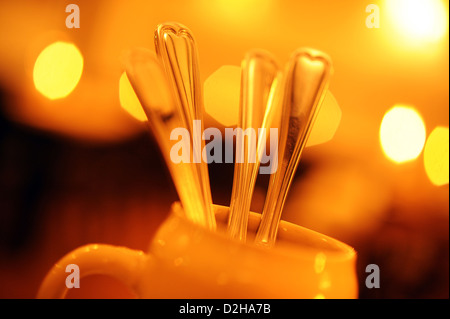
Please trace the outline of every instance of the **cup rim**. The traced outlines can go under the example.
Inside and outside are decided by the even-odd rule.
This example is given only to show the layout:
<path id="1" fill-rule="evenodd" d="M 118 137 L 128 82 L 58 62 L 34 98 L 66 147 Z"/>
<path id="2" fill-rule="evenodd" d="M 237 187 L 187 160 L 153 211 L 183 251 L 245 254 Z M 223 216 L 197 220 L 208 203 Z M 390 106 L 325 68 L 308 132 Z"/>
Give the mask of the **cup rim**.
<path id="1" fill-rule="evenodd" d="M 331 257 L 336 258 L 345 257 L 347 255 L 352 256 L 356 253 L 354 248 L 336 239 L 316 231 L 304 227 L 281 219 L 277 236 L 277 240 L 274 247 L 277 250 L 292 250 L 292 248 L 304 250 L 310 250 L 316 255 L 318 249 Z M 261 213 L 251 212 L 249 213 L 248 232 L 256 233 L 258 227 L 261 220 Z M 229 207 L 221 205 L 214 205 L 217 219 L 217 208 L 225 210 L 229 210 Z M 303 238 L 313 239 L 313 241 L 305 242 L 298 242 Z"/>
<path id="2" fill-rule="evenodd" d="M 354 260 L 356 256 L 356 252 L 354 248 L 336 239 L 318 232 L 290 222 L 283 220 L 280 221 L 279 229 L 276 242 L 273 248 L 268 248 L 256 245 L 252 243 L 261 219 L 261 213 L 249 212 L 248 237 L 247 242 L 240 242 L 235 239 L 233 244 L 245 246 L 253 250 L 262 251 L 269 249 L 275 254 L 307 260 L 315 259 L 321 253 L 326 256 L 328 262 L 340 262 Z M 226 240 L 231 240 L 226 233 L 226 224 L 229 208 L 228 206 L 213 204 L 214 211 L 216 218 L 218 228 L 214 233 L 207 229 L 196 229 L 199 231 L 204 231 L 206 235 L 213 235 L 221 237 Z M 200 228 L 186 218 L 182 212 L 182 208 L 180 202 L 175 202 L 172 207 L 171 212 L 179 218 L 183 219 L 187 222 L 194 228 Z"/>

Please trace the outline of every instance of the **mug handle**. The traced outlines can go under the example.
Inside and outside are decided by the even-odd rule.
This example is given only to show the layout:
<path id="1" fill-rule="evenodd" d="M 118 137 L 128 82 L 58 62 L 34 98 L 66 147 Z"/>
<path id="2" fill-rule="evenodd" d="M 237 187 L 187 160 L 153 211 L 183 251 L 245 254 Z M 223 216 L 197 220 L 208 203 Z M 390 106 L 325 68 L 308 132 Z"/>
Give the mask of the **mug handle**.
<path id="1" fill-rule="evenodd" d="M 66 267 L 71 264 L 75 264 L 79 267 L 80 279 L 87 276 L 96 274 L 109 275 L 120 280 L 136 293 L 139 295 L 137 288 L 141 275 L 144 270 L 150 257 L 142 251 L 121 247 L 104 244 L 90 244 L 78 248 L 67 254 L 55 264 L 45 277 L 39 289 L 37 296 L 38 299 L 43 299 L 64 298 L 68 290 L 66 283 L 66 278 L 71 274 L 66 271 Z"/>

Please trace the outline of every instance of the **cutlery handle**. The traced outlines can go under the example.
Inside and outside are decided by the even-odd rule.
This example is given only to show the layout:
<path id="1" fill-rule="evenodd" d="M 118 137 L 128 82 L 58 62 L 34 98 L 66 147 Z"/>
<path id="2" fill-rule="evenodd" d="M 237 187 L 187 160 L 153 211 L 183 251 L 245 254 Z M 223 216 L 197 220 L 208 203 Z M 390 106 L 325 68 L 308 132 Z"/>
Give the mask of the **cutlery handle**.
<path id="1" fill-rule="evenodd" d="M 256 236 L 256 243 L 267 246 L 273 246 L 277 237 L 278 226 L 288 191 L 299 162 L 301 154 L 313 125 L 327 88 L 332 67 L 331 61 L 327 55 L 312 49 L 298 49 L 292 56 L 288 64 L 284 87 L 284 98 L 282 108 L 282 114 L 280 140 L 279 167 L 276 173 L 271 176 L 268 192 L 263 210 L 261 223 Z"/>
<path id="2" fill-rule="evenodd" d="M 246 238 L 248 218 L 254 188 L 257 176 L 263 149 L 266 144 L 267 131 L 273 122 L 276 106 L 274 102 L 278 90 L 281 73 L 277 64 L 271 55 L 264 51 L 254 50 L 247 54 L 242 64 L 241 87 L 241 97 L 239 111 L 239 116 L 236 139 L 236 152 L 232 193 L 230 204 L 230 211 L 228 223 L 228 232 L 230 237 L 245 242 Z"/>
<path id="3" fill-rule="evenodd" d="M 193 146 L 191 142 L 191 136 L 182 119 L 182 115 L 176 110 L 166 75 L 155 54 L 148 50 L 142 49 L 134 49 L 127 57 L 126 69 L 127 75 L 139 99 L 148 119 L 149 128 L 154 135 L 171 175 L 187 217 L 193 222 L 211 229 L 215 228 L 215 219 L 205 213 L 205 202 L 204 191 L 201 187 L 196 163 L 190 162 L 190 156 L 193 152 Z M 188 159 L 174 160 L 172 149 L 178 150 L 170 140 L 178 140 L 180 134 L 182 139 L 176 143 L 183 151 L 188 153 Z M 211 202 L 207 207 L 211 210 Z"/>
<path id="4" fill-rule="evenodd" d="M 200 77 L 197 47 L 192 32 L 182 24 L 174 23 L 159 24 L 155 32 L 155 47 L 158 58 L 168 77 L 170 89 L 172 93 L 174 103 L 184 127 L 188 129 L 192 140 L 192 152 L 193 162 L 190 166 L 199 189 L 201 196 L 195 199 L 199 201 L 198 210 L 195 214 L 204 215 L 198 218 L 202 220 L 206 227 L 212 230 L 216 228 L 215 217 L 212 208 L 212 200 L 207 162 L 202 161 L 202 152 L 205 144 L 202 138 L 203 126 L 203 97 L 200 82 Z M 193 184 L 188 187 L 195 187 Z"/>

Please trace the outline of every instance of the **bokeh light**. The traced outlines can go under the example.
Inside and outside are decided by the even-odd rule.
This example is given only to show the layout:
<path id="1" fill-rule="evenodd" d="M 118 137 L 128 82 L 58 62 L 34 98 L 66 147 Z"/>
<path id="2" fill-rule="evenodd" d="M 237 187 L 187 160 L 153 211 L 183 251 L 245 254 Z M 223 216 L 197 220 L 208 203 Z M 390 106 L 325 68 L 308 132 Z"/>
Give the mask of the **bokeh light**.
<path id="1" fill-rule="evenodd" d="M 425 125 L 421 117 L 417 111 L 410 107 L 404 106 L 395 106 L 386 113 L 383 118 L 380 129 L 380 140 L 383 151 L 388 158 L 397 163 L 401 163 L 415 159 L 419 156 L 424 146 L 426 134 Z"/>
<path id="2" fill-rule="evenodd" d="M 315 121 L 310 134 L 306 145 L 307 147 L 322 144 L 327 142 L 331 140 L 334 136 L 340 124 L 342 112 L 335 97 L 330 91 L 326 91 L 322 104 Z"/>
<path id="3" fill-rule="evenodd" d="M 442 0 L 386 0 L 385 4 L 391 19 L 395 27 L 407 38 L 414 40 L 434 42 L 442 38 L 446 33 L 448 29 L 448 10 Z"/>
<path id="4" fill-rule="evenodd" d="M 223 125 L 228 127 L 236 125 L 238 121 L 239 111 L 240 92 L 241 72 L 241 68 L 237 66 L 226 65 L 221 67 L 209 76 L 204 83 L 204 103 L 205 111 L 217 121 Z"/>
<path id="5" fill-rule="evenodd" d="M 63 98 L 69 95 L 76 87 L 81 77 L 83 69 L 83 58 L 81 53 L 74 44 L 65 42 L 55 42 L 48 46 L 41 52 L 36 60 L 33 71 L 33 79 L 36 89 L 43 95 L 51 100 Z"/>
<path id="6" fill-rule="evenodd" d="M 206 80 L 204 84 L 205 110 L 210 116 L 223 125 L 228 127 L 237 125 L 239 113 L 241 72 L 241 67 L 230 65 L 226 65 L 221 67 L 210 75 Z M 322 104 L 307 142 L 307 147 L 322 144 L 331 140 L 334 136 L 339 126 L 342 116 L 342 112 L 336 99 L 330 91 L 326 91 Z"/>
<path id="7" fill-rule="evenodd" d="M 119 97 L 120 105 L 131 115 L 135 118 L 140 121 L 146 121 L 147 119 L 145 112 L 144 112 L 139 100 L 135 93 L 129 80 L 125 72 L 123 72 L 120 78 L 119 83 Z"/>
<path id="8" fill-rule="evenodd" d="M 437 186 L 445 185 L 449 183 L 449 127 L 437 127 L 432 131 L 427 140 L 424 151 L 424 164 L 427 175 L 432 183 Z"/>

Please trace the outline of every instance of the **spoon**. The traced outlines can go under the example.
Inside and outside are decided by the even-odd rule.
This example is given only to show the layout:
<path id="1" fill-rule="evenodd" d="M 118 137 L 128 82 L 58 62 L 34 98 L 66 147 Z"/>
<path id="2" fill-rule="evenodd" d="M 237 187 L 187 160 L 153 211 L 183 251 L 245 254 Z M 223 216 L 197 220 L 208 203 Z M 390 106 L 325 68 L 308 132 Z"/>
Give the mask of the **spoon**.
<path id="1" fill-rule="evenodd" d="M 236 139 L 236 151 L 232 192 L 228 224 L 229 237 L 245 242 L 247 233 L 248 215 L 250 210 L 251 200 L 256 180 L 262 152 L 266 143 L 266 132 L 274 119 L 274 99 L 281 77 L 281 73 L 275 60 L 267 52 L 258 50 L 248 52 L 242 63 L 241 86 L 241 97 Z M 256 147 L 256 131 L 259 127 L 258 134 L 258 144 Z M 244 138 L 245 131 L 250 133 Z"/>
<path id="2" fill-rule="evenodd" d="M 127 76 L 145 112 L 148 119 L 149 128 L 155 137 L 158 145 L 168 167 L 185 212 L 188 219 L 197 224 L 211 229 L 214 225 L 207 214 L 206 209 L 204 205 L 205 201 L 204 194 L 197 170 L 193 169 L 195 164 L 182 162 L 178 163 L 174 163 L 170 157 L 171 144 L 170 141 L 170 136 L 174 129 L 184 128 L 185 120 L 183 116 L 175 105 L 167 76 L 162 66 L 154 53 L 146 49 L 133 49 L 125 58 L 125 67 Z M 189 147 L 192 152 L 192 145 L 188 140 L 185 147 Z"/>
<path id="3" fill-rule="evenodd" d="M 260 224 L 255 239 L 256 244 L 264 246 L 271 247 L 275 244 L 279 222 L 288 191 L 298 165 L 302 151 L 305 145 L 327 88 L 332 68 L 331 60 L 328 56 L 318 51 L 310 49 L 299 49 L 293 53 L 288 63 L 284 84 L 284 98 L 282 104 L 282 115 L 280 128 L 279 159 L 278 171 L 270 176 L 268 193 L 264 205 Z"/>
<path id="4" fill-rule="evenodd" d="M 203 97 L 201 89 L 200 81 L 198 57 L 196 44 L 192 32 L 186 27 L 177 23 L 165 23 L 159 25 L 155 31 L 155 47 L 158 58 L 168 77 L 170 85 L 169 86 L 174 98 L 174 102 L 183 122 L 183 127 L 187 127 L 192 138 L 193 149 L 192 147 L 193 160 L 192 169 L 198 177 L 198 181 L 202 196 L 200 198 L 202 209 L 198 212 L 204 215 L 204 219 L 208 227 L 213 231 L 216 227 L 216 223 L 214 214 L 212 208 L 212 200 L 207 162 L 202 161 L 202 151 L 204 148 L 204 140 L 202 139 L 203 125 Z"/>

